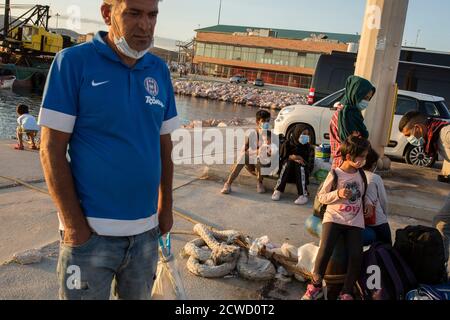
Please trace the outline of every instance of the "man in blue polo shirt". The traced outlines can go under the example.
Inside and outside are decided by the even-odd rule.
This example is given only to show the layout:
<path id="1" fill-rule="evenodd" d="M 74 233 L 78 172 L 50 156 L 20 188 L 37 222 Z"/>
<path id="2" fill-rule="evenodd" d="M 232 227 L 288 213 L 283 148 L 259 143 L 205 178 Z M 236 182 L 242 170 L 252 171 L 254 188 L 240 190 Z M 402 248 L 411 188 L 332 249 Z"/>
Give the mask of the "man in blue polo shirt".
<path id="1" fill-rule="evenodd" d="M 57 271 L 60 284 L 60 299 L 108 299 L 113 286 L 113 294 L 120 299 L 150 299 L 158 257 L 158 235 L 167 233 L 172 227 L 172 187 L 173 173 L 171 132 L 179 126 L 170 74 L 165 63 L 148 52 L 152 44 L 158 9 L 158 0 L 104 0 L 100 10 L 110 32 L 99 32 L 93 41 L 61 51 L 55 58 L 48 77 L 38 123 L 42 126 L 41 159 L 47 184 L 58 211 L 62 238 Z M 67 147 L 70 160 L 66 158 Z"/>

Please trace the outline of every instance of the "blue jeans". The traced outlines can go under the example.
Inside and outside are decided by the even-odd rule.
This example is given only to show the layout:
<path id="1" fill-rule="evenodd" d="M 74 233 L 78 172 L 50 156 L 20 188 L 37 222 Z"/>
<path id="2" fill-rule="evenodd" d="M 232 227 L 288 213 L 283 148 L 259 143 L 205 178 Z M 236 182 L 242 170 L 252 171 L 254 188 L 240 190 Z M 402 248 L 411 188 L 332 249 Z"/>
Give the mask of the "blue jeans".
<path id="1" fill-rule="evenodd" d="M 109 300 L 112 294 L 116 299 L 133 300 L 150 300 L 158 259 L 158 248 L 159 226 L 149 231 L 139 235 L 127 237 L 116 237 L 93 235 L 85 244 L 75 247 L 64 245 L 61 240 L 57 271 L 60 287 L 59 296 L 61 300 Z"/>

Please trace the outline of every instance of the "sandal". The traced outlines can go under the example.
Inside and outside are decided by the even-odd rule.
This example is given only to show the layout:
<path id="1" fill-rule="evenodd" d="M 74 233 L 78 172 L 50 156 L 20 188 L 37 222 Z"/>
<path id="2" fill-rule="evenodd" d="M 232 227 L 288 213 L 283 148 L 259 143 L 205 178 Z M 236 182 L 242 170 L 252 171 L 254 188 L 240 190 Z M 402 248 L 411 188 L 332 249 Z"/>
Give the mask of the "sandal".
<path id="1" fill-rule="evenodd" d="M 24 150 L 24 146 L 20 146 L 19 144 L 16 144 L 14 147 L 15 150 Z"/>
<path id="2" fill-rule="evenodd" d="M 38 150 L 40 149 L 36 146 L 32 146 L 31 149 L 34 150 Z"/>

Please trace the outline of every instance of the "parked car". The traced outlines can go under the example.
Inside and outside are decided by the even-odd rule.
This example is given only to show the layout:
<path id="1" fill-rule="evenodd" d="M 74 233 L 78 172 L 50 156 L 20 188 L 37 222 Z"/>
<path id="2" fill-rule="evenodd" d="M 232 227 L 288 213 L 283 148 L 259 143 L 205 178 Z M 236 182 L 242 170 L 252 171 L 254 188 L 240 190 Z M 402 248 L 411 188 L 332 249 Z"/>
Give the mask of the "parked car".
<path id="1" fill-rule="evenodd" d="M 385 148 L 385 154 L 390 157 L 395 158 L 403 158 L 407 163 L 424 167 L 432 167 L 436 160 L 437 155 L 429 157 L 425 154 L 423 147 L 415 147 L 409 144 L 403 134 L 399 132 L 398 128 L 400 120 L 404 114 L 410 111 L 419 111 L 425 114 L 431 118 L 436 118 L 450 121 L 450 114 L 444 98 L 413 92 L 399 90 L 397 100 L 396 110 L 392 127 L 389 146 Z M 304 124 L 308 125 L 313 133 L 312 138 L 312 143 L 318 145 L 325 143 L 329 143 L 329 126 L 332 116 L 335 111 L 335 103 L 340 101 L 345 93 L 345 89 L 341 89 L 318 102 L 312 105 L 297 105 L 286 107 L 280 111 L 275 121 L 274 133 L 286 136 L 293 127 L 297 124 Z"/>
<path id="2" fill-rule="evenodd" d="M 253 83 L 254 86 L 263 87 L 265 85 L 263 80 L 259 78 L 257 79 L 255 79 Z"/>
<path id="3" fill-rule="evenodd" d="M 230 83 L 238 83 L 236 84 L 242 83 L 246 83 L 248 82 L 247 78 L 241 75 L 236 75 L 230 78 Z"/>
<path id="4" fill-rule="evenodd" d="M 425 51 L 423 52 L 416 52 L 403 50 L 400 59 L 397 75 L 397 82 L 400 90 L 404 90 L 429 94 L 430 95 L 443 97 L 447 102 L 450 101 L 450 54 L 439 54 Z M 308 104 L 312 104 L 339 90 L 345 86 L 345 81 L 349 76 L 354 74 L 357 56 L 353 53 L 334 52 L 330 55 L 326 54 L 321 55 L 318 61 L 308 97 Z"/>

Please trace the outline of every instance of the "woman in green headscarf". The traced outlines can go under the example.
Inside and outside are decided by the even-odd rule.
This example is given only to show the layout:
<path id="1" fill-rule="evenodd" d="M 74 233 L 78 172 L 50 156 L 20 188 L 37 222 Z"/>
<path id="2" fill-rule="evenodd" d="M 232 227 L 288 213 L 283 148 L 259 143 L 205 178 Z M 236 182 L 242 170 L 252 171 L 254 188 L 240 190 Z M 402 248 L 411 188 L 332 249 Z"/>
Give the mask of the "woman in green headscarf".
<path id="1" fill-rule="evenodd" d="M 364 119 L 361 112 L 367 108 L 371 99 L 376 91 L 375 87 L 366 79 L 356 76 L 350 76 L 346 82 L 345 94 L 339 105 L 337 105 L 337 110 L 332 119 L 330 125 L 330 136 L 331 150 L 333 157 L 333 168 L 339 167 L 342 163 L 342 158 L 340 152 L 340 148 L 342 141 L 344 141 L 351 135 L 361 136 L 367 139 L 369 137 L 369 133 L 364 123 Z"/>

